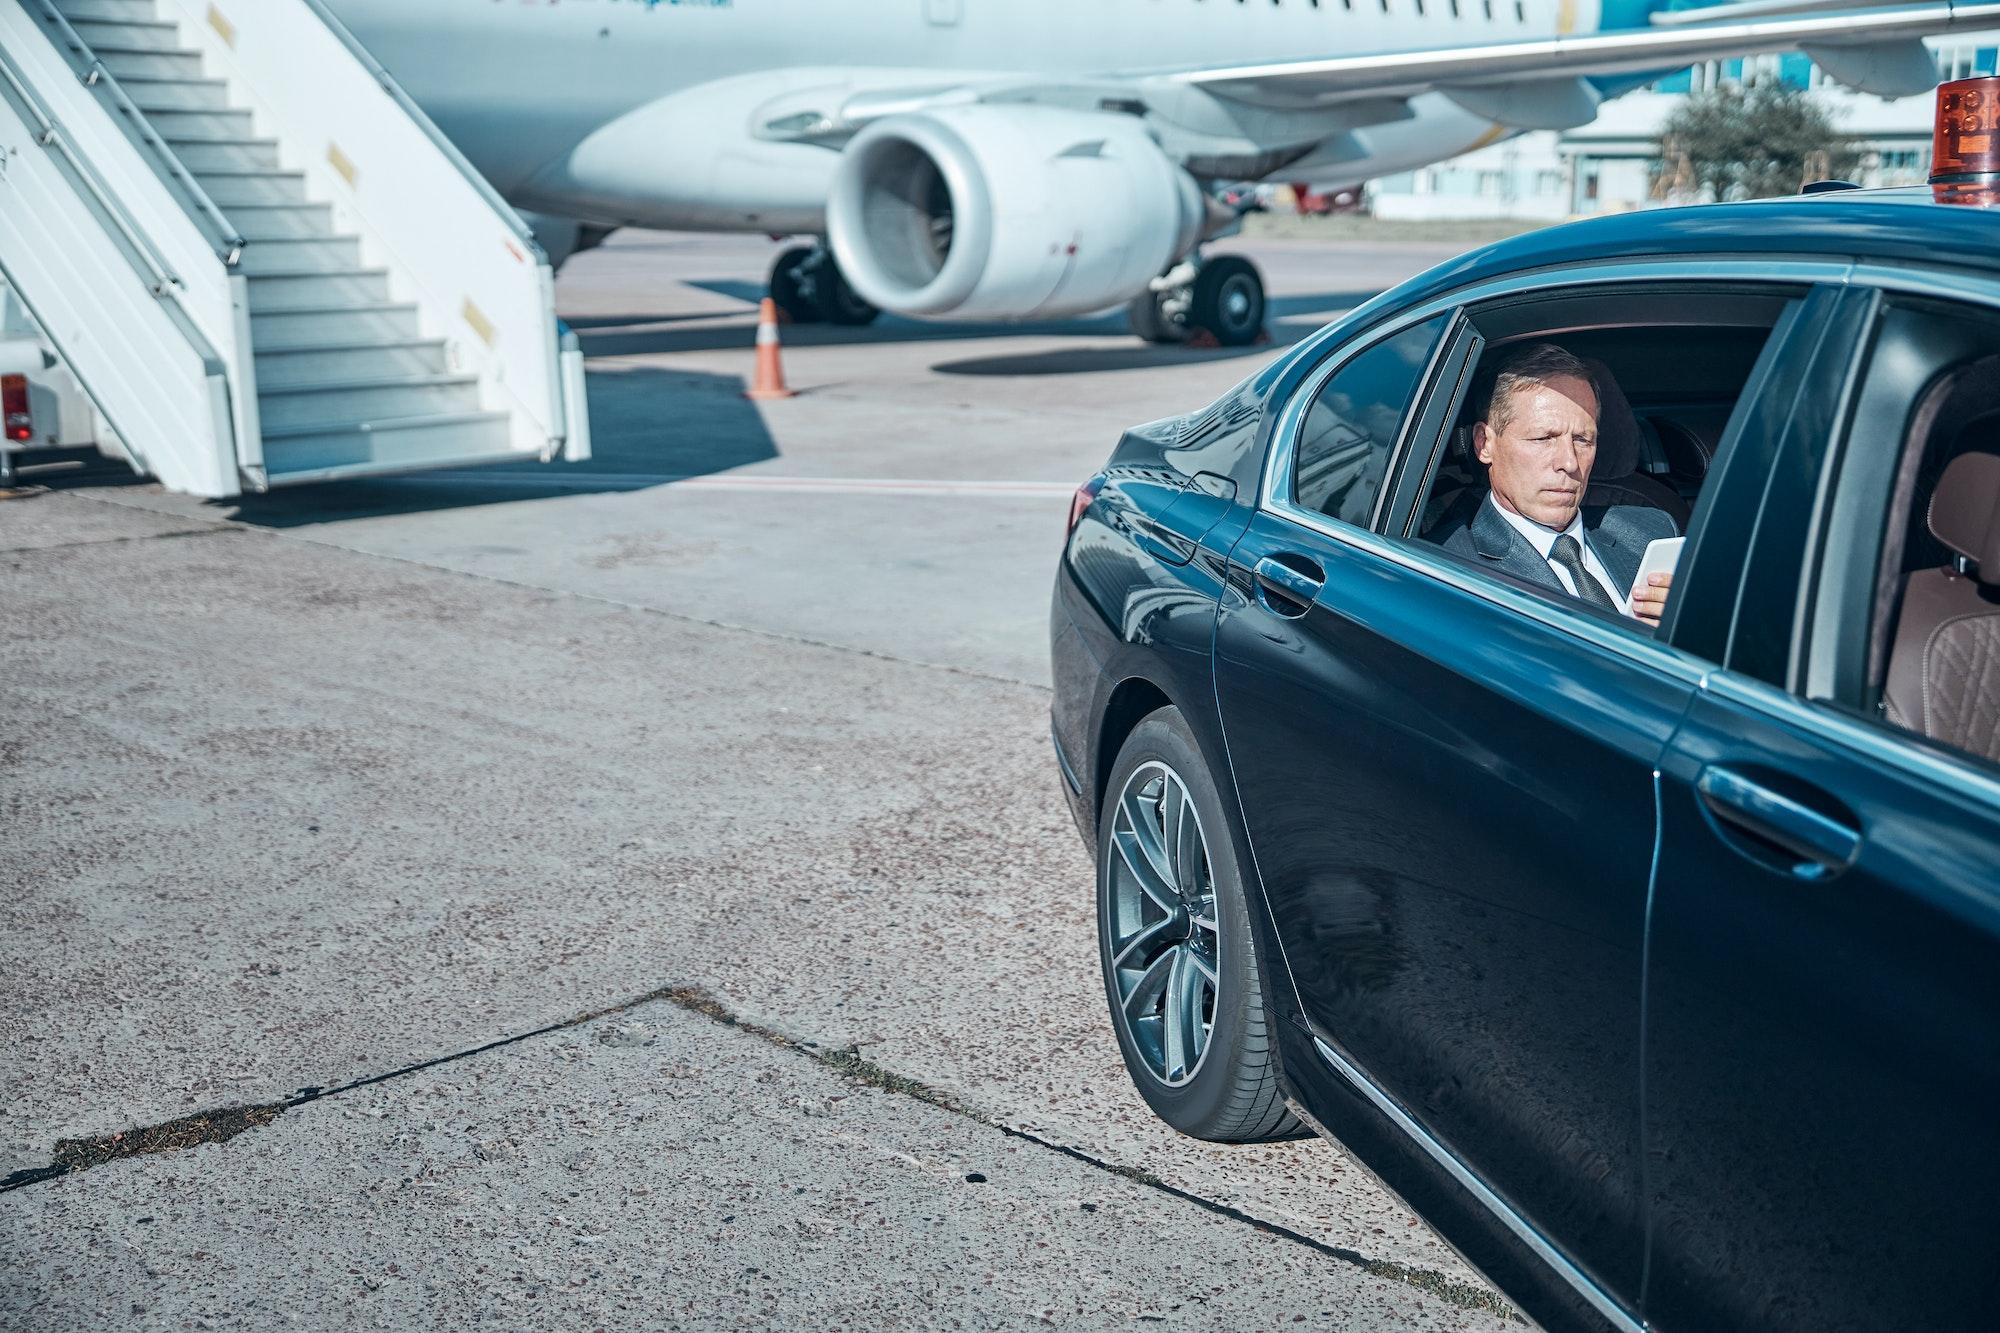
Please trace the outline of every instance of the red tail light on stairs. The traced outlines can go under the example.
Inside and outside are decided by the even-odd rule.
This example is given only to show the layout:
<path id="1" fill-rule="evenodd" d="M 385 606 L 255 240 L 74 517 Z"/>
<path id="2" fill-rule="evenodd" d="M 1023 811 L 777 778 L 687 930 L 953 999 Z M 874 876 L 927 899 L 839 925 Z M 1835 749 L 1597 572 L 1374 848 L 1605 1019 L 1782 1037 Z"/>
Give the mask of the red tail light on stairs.
<path id="1" fill-rule="evenodd" d="M 34 439 L 34 430 L 29 401 L 27 379 L 22 375 L 0 376 L 0 419 L 4 420 L 4 438 L 11 442 L 24 442 Z"/>

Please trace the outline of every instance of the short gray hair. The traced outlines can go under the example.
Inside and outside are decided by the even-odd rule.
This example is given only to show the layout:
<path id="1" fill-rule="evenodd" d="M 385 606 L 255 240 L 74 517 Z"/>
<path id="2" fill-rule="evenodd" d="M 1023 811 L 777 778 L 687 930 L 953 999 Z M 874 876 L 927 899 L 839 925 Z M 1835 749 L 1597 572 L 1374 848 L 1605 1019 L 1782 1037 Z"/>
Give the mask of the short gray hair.
<path id="1" fill-rule="evenodd" d="M 1591 386 L 1593 394 L 1599 393 L 1594 375 L 1584 361 L 1560 346 L 1550 343 L 1533 343 L 1511 351 L 1500 364 L 1494 378 L 1483 417 L 1489 428 L 1497 433 L 1503 430 L 1511 419 L 1513 395 L 1522 388 L 1546 384 L 1555 379 L 1568 378 L 1579 379 Z"/>

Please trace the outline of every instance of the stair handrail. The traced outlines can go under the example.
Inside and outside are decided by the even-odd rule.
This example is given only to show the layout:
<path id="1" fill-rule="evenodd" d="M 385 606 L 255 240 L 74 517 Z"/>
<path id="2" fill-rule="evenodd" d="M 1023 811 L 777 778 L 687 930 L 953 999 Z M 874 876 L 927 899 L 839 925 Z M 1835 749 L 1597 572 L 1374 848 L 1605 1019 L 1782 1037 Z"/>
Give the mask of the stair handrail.
<path id="1" fill-rule="evenodd" d="M 234 451 L 242 387 L 232 382 L 232 367 L 200 325 L 191 290 L 132 210 L 125 205 L 35 86 L 28 70 L 7 46 L 0 43 L 0 94 L 21 117 L 35 144 L 51 154 L 61 176 L 105 228 L 107 235 L 202 369 L 217 443 L 224 449 Z M 69 372 L 129 447 L 134 439 L 99 392 L 91 369 L 77 360 L 59 328 L 45 317 L 28 290 L 0 261 L 0 280 L 6 280 Z M 19 13 L 32 17 L 24 5 Z"/>
<path id="2" fill-rule="evenodd" d="M 547 255 L 524 220 L 437 126 L 394 77 L 321 0 L 301 0 L 353 55 L 359 63 L 511 230 L 536 263 L 548 263 Z"/>
<path id="3" fill-rule="evenodd" d="M 0 46 L 0 73 L 36 123 L 37 146 L 61 153 L 102 214 L 113 224 L 125 242 L 128 256 L 155 297 L 177 300 L 185 285 L 88 161 L 74 150 L 64 129 L 27 80 L 25 73 L 4 46 Z"/>
<path id="4" fill-rule="evenodd" d="M 60 29 L 69 51 L 80 53 L 90 64 L 76 76 L 84 86 L 109 97 L 135 135 L 155 159 L 155 163 L 207 225 L 210 243 L 226 268 L 237 268 L 246 240 L 152 126 L 150 120 L 52 0 L 25 0 L 46 22 Z"/>

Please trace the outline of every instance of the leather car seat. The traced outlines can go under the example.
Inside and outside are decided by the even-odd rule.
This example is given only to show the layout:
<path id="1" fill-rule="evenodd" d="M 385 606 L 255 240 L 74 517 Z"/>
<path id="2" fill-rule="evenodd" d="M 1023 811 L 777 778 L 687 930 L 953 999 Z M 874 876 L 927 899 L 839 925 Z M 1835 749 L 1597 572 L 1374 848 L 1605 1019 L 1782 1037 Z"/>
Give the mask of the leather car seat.
<path id="1" fill-rule="evenodd" d="M 1916 571 L 1906 578 L 1884 692 L 1884 711 L 1895 724 L 1990 760 L 2000 761 L 2000 454 L 1964 452 L 1946 466 L 1928 506 L 1927 525 L 1932 536 L 1957 557 L 1950 565 Z"/>

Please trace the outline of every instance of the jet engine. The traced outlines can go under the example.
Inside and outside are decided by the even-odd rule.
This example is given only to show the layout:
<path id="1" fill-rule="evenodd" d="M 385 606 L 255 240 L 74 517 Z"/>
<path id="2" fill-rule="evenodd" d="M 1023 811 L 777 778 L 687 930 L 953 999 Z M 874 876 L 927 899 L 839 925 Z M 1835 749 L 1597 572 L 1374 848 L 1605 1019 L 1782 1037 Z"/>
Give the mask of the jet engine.
<path id="1" fill-rule="evenodd" d="M 901 314 L 938 319 L 997 319 L 1077 315 L 1125 303 L 1197 244 L 1207 215 L 1196 181 L 1169 159 L 1134 116 L 1027 106 L 968 105 L 888 116 L 860 131 L 844 150 L 826 208 L 829 243 L 845 279 L 866 301 Z"/>

